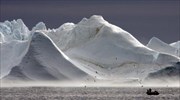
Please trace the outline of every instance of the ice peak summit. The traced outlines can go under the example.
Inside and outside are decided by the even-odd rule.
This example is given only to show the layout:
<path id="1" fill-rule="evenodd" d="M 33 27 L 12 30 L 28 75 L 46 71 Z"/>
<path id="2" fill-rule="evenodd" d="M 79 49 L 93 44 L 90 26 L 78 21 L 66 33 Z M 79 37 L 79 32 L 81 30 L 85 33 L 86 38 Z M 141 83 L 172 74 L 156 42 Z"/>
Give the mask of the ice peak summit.
<path id="1" fill-rule="evenodd" d="M 46 30 L 46 25 L 42 22 L 38 22 L 40 23 L 36 24 L 35 28 L 34 26 L 32 30 L 34 31 L 37 30 Z"/>
<path id="2" fill-rule="evenodd" d="M 147 47 L 148 47 L 159 52 L 160 52 L 172 55 L 179 57 L 179 52 L 178 48 L 175 48 L 179 46 L 173 46 L 171 43 L 170 45 L 155 37 L 154 37 L 152 38 L 151 38 L 147 45 Z"/>
<path id="3" fill-rule="evenodd" d="M 104 19 L 102 16 L 98 15 L 95 15 L 91 16 L 88 20 L 87 18 L 83 18 L 78 24 L 79 25 L 93 25 L 97 26 L 98 25 L 106 24 L 109 23 L 105 20 Z"/>
<path id="4" fill-rule="evenodd" d="M 148 44 L 152 42 L 163 42 L 158 38 L 156 37 L 152 37 L 148 43 Z"/>
<path id="5" fill-rule="evenodd" d="M 30 32 L 29 30 L 21 19 L 17 19 L 17 20 L 10 21 L 0 22 L 0 31 L 2 34 L 2 36 L 4 36 L 2 40 L 5 42 L 8 42 L 14 40 L 21 40 L 19 41 L 27 40 Z"/>
<path id="6" fill-rule="evenodd" d="M 171 46 L 176 48 L 179 49 L 180 49 L 180 40 L 176 42 L 170 44 Z"/>
<path id="7" fill-rule="evenodd" d="M 100 15 L 92 15 L 90 18 L 90 20 L 96 20 L 101 21 L 105 21 L 103 17 Z"/>

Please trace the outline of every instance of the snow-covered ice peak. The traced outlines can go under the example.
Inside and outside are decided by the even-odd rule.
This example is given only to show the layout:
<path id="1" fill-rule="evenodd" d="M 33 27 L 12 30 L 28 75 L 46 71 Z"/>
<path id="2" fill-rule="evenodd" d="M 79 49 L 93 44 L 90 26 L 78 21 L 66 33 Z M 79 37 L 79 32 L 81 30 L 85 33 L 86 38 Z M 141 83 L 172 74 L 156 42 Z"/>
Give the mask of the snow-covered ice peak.
<path id="1" fill-rule="evenodd" d="M 77 37 L 81 37 L 81 35 L 80 33 L 80 35 L 75 32 L 83 33 L 81 34 L 83 35 L 85 35 L 89 37 L 90 38 L 99 36 L 100 37 L 108 37 L 110 35 L 111 37 L 116 36 L 121 36 L 123 38 L 130 39 L 131 42 L 131 39 L 136 41 L 138 45 L 139 44 L 141 43 L 139 41 L 134 38 L 131 34 L 117 26 L 112 24 L 105 20 L 104 19 L 102 16 L 98 15 L 95 15 L 91 16 L 88 20 L 87 18 L 83 18 L 77 25 L 76 23 L 76 27 L 72 30 Z"/>
<path id="2" fill-rule="evenodd" d="M 171 43 L 170 45 L 173 47 L 178 48 L 176 49 L 180 49 L 180 39 L 179 41 Z"/>
<path id="3" fill-rule="evenodd" d="M 0 26 L 1 38 L 1 42 L 9 42 L 14 40 L 18 40 L 23 41 L 28 39 L 29 37 L 30 32 L 29 30 L 21 19 L 17 19 L 17 20 L 10 21 L 0 22 Z"/>
<path id="4" fill-rule="evenodd" d="M 73 29 L 76 25 L 73 23 L 67 22 L 69 23 L 65 23 L 58 28 L 57 31 L 68 31 Z"/>
<path id="5" fill-rule="evenodd" d="M 110 23 L 103 19 L 103 17 L 98 15 L 94 15 L 89 18 L 90 19 L 84 18 L 77 24 L 71 23 L 66 23 L 60 26 L 56 31 L 46 32 L 46 33 L 56 44 L 62 51 L 66 51 L 67 50 L 81 45 L 88 42 L 89 41 L 96 39 L 105 38 L 103 37 L 109 38 L 113 38 L 115 42 L 120 42 L 117 44 L 124 43 L 124 44 L 128 43 L 135 46 L 139 47 L 145 47 L 140 42 L 129 33 L 126 31 L 117 26 Z"/>
<path id="6" fill-rule="evenodd" d="M 179 57 L 180 50 L 178 50 L 177 46 L 178 48 L 178 45 L 175 45 L 177 43 L 174 43 L 175 46 L 175 47 L 171 45 L 173 44 L 170 44 L 170 45 L 155 37 L 154 37 L 151 39 L 150 40 L 147 45 L 147 47 L 148 47 L 154 50 L 159 52 L 168 54 Z"/>
<path id="7" fill-rule="evenodd" d="M 78 24 L 85 25 L 93 25 L 102 24 L 109 23 L 105 20 L 104 19 L 102 16 L 98 15 L 94 15 L 92 16 L 88 19 L 87 18 L 83 18 Z"/>
<path id="8" fill-rule="evenodd" d="M 156 37 L 152 37 L 148 43 L 147 46 L 148 47 L 152 49 L 155 49 L 156 51 L 156 47 L 157 48 L 161 49 L 161 47 L 166 48 L 164 47 L 169 48 L 170 48 L 172 47 L 168 44 L 164 42 L 158 38 Z"/>
<path id="9" fill-rule="evenodd" d="M 35 28 L 34 26 L 32 30 L 33 32 L 37 30 L 47 30 L 46 25 L 42 22 L 38 22 L 40 23 L 36 24 Z"/>
<path id="10" fill-rule="evenodd" d="M 163 43 L 163 40 L 162 42 L 159 38 L 155 37 L 152 37 L 148 43 L 147 45 L 151 45 L 153 43 Z"/>
<path id="11" fill-rule="evenodd" d="M 105 21 L 103 17 L 100 15 L 92 15 L 90 18 L 90 20 L 96 20 L 101 21 Z"/>

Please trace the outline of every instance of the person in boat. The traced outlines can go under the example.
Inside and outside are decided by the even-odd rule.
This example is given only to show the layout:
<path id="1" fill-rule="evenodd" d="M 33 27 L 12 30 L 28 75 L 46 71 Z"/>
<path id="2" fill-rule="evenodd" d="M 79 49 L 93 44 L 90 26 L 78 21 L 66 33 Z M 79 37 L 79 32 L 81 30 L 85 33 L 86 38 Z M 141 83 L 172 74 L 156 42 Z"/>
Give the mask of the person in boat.
<path id="1" fill-rule="evenodd" d="M 146 93 L 149 94 L 152 92 L 151 88 L 149 88 Z"/>
<path id="2" fill-rule="evenodd" d="M 159 95 L 159 92 L 155 91 L 151 91 L 153 90 L 151 88 L 147 90 L 146 94 L 149 95 Z"/>

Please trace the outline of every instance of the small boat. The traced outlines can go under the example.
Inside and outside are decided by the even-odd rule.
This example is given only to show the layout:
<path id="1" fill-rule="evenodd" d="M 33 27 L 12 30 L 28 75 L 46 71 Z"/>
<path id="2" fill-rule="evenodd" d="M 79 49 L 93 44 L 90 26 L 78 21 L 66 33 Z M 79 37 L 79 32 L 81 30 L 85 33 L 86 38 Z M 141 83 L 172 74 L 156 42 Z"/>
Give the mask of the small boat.
<path id="1" fill-rule="evenodd" d="M 152 89 L 148 89 L 146 93 L 148 95 L 159 95 L 159 92 L 157 91 L 152 91 Z"/>

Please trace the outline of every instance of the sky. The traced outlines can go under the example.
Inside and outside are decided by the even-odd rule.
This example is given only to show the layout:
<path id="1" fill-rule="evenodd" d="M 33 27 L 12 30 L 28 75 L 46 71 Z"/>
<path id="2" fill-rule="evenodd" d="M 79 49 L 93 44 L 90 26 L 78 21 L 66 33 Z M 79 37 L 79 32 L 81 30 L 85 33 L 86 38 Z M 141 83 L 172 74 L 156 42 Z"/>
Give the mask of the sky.
<path id="1" fill-rule="evenodd" d="M 88 18 L 93 15 L 102 15 L 104 19 L 111 23 L 116 25 L 127 31 L 144 44 L 147 44 L 149 40 L 153 37 L 157 37 L 163 41 L 167 43 L 176 42 L 174 41 L 180 40 L 180 0 L 0 0 L 0 22 L 4 22 L 5 20 L 22 19 L 27 26 L 31 29 L 34 26 L 39 22 L 44 22 L 48 28 L 57 28 L 64 23 L 69 22 L 77 23 L 84 17 Z"/>

